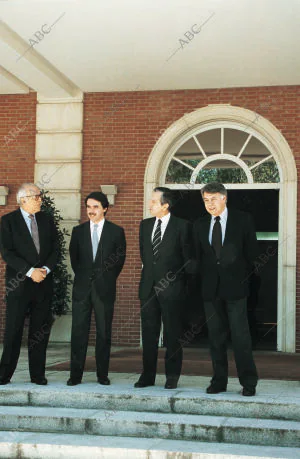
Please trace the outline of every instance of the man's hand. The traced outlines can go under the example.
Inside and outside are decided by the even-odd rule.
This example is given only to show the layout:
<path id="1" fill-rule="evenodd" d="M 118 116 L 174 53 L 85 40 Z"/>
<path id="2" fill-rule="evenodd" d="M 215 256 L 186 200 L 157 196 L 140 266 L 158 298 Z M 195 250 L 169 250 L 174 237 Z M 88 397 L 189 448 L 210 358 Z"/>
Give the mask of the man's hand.
<path id="1" fill-rule="evenodd" d="M 34 282 L 39 283 L 43 281 L 46 277 L 47 274 L 46 269 L 40 268 L 35 268 L 31 275 L 31 278 Z"/>

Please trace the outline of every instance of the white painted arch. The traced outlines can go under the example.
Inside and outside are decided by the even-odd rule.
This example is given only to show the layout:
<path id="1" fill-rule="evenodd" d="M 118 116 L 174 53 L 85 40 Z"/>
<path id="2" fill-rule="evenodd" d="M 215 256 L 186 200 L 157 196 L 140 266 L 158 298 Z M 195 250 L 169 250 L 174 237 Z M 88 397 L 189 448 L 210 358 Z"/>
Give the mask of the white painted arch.
<path id="1" fill-rule="evenodd" d="M 147 206 L 152 191 L 155 186 L 164 185 L 166 172 L 171 159 L 178 149 L 180 145 L 203 129 L 219 127 L 229 127 L 241 129 L 248 133 L 253 133 L 259 140 L 263 142 L 272 154 L 278 166 L 280 177 L 280 183 L 275 187 L 280 189 L 279 198 L 279 226 L 278 249 L 278 317 L 277 350 L 285 352 L 295 352 L 296 343 L 296 235 L 297 187 L 297 172 L 293 154 L 287 142 L 279 130 L 265 118 L 252 111 L 239 107 L 222 104 L 218 105 L 209 105 L 187 114 L 170 125 L 157 141 L 148 159 L 145 175 L 144 217 L 149 216 Z M 247 184 L 238 184 L 229 188 L 248 188 Z M 194 185 L 194 189 L 200 188 L 202 185 Z"/>

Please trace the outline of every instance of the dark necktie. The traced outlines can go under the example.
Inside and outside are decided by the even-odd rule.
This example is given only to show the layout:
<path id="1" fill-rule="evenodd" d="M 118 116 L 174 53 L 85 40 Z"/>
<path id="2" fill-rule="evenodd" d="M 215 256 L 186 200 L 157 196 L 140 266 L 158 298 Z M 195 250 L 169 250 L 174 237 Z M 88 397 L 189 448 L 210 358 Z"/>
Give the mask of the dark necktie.
<path id="1" fill-rule="evenodd" d="M 214 218 L 216 219 L 215 220 L 212 233 L 212 245 L 215 252 L 216 256 L 219 261 L 220 258 L 221 251 L 222 245 L 222 232 L 221 228 L 220 217 L 218 216 Z"/>
<path id="2" fill-rule="evenodd" d="M 33 214 L 30 214 L 29 217 L 31 221 L 31 235 L 35 246 L 38 253 L 40 253 L 40 247 L 38 229 L 37 224 Z"/>
<path id="3" fill-rule="evenodd" d="M 157 258 L 159 246 L 161 242 L 161 225 L 162 221 L 159 219 L 158 218 L 157 228 L 156 226 L 155 232 L 153 238 L 152 244 L 153 254 L 154 258 Z"/>

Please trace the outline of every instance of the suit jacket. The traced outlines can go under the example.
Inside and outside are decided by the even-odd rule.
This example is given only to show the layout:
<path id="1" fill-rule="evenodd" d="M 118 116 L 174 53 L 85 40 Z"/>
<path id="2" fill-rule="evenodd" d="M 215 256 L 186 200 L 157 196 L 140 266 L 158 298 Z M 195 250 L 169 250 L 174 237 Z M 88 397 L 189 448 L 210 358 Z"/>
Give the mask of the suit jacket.
<path id="1" fill-rule="evenodd" d="M 96 290 L 99 297 L 114 302 L 116 293 L 116 281 L 123 267 L 126 254 L 126 243 L 124 229 L 121 227 L 109 221 L 105 220 L 101 235 L 95 260 L 93 260 L 91 234 L 90 231 L 90 220 L 73 228 L 70 244 L 70 255 L 72 268 L 75 274 L 73 289 L 73 300 L 78 301 L 82 301 L 89 295 L 92 281 L 96 287 Z"/>
<path id="2" fill-rule="evenodd" d="M 26 282 L 33 282 L 26 274 L 31 267 L 39 268 L 46 265 L 52 272 L 57 262 L 58 254 L 58 243 L 57 232 L 52 218 L 44 212 L 39 212 L 35 214 L 39 235 L 40 249 L 40 253 L 38 254 L 29 230 L 24 219 L 20 209 L 4 215 L 1 219 L 0 238 L 0 251 L 3 259 L 6 263 L 6 285 L 8 294 L 22 295 L 23 289 Z M 45 290 L 48 295 L 52 292 L 52 274 L 50 273 L 43 282 L 39 284 L 40 288 Z"/>
<path id="3" fill-rule="evenodd" d="M 155 291 L 163 297 L 170 299 L 183 299 L 186 293 L 185 289 L 186 283 L 186 273 L 190 273 L 192 261 L 192 228 L 189 222 L 171 215 L 160 245 L 157 260 L 153 259 L 152 238 L 152 233 L 155 222 L 155 217 L 142 220 L 140 226 L 140 254 L 143 265 L 139 289 L 139 295 L 140 299 L 147 299 L 149 296 L 153 287 L 155 287 Z"/>
<path id="4" fill-rule="evenodd" d="M 198 264 L 198 271 L 201 277 L 203 300 L 210 301 L 214 299 L 218 288 L 219 297 L 226 299 L 233 300 L 242 298 L 249 295 L 248 278 L 259 252 L 254 225 L 250 214 L 229 208 L 224 240 L 221 252 L 220 261 L 218 262 L 213 249 L 209 242 L 209 232 L 211 220 L 211 215 L 207 215 L 197 220 L 194 224 L 193 230 L 195 247 Z"/>

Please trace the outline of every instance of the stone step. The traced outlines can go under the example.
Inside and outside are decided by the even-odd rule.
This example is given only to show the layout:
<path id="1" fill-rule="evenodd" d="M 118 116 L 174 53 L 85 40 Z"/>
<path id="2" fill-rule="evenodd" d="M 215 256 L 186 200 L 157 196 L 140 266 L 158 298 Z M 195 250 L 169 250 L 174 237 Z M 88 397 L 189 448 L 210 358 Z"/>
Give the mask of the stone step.
<path id="1" fill-rule="evenodd" d="M 275 447 L 212 443 L 189 441 L 165 440 L 159 439 L 97 436 L 61 434 L 22 432 L 0 432 L 0 458 L 11 459 L 19 458 L 28 459 L 78 459 L 94 457 L 98 459 L 201 459 L 300 459 L 299 449 L 287 447 Z"/>
<path id="2" fill-rule="evenodd" d="M 80 434 L 110 436 L 156 438 L 176 440 L 192 440 L 221 443 L 232 443 L 252 445 L 300 447 L 300 422 L 294 421 L 245 418 L 218 416 L 210 416 L 187 414 L 106 410 L 96 409 L 85 409 L 20 406 L 1 406 L 0 411 L 0 430 L 13 431 L 11 430 L 23 431 Z"/>
<path id="3" fill-rule="evenodd" d="M 219 416 L 264 419 L 300 421 L 300 399 L 284 396 L 284 394 L 266 394 L 248 398 L 235 393 L 228 392 L 215 395 L 207 395 L 203 389 L 191 388 L 184 388 L 176 390 L 168 391 L 160 387 L 153 387 L 142 389 L 134 389 L 128 385 L 99 386 L 99 384 L 90 383 L 69 387 L 62 383 L 54 383 L 48 386 L 41 387 L 26 383 L 21 384 L 11 384 L 0 388 L 0 405 L 7 406 L 33 406 L 58 407 L 88 409 L 119 410 L 126 411 L 168 413 Z"/>

